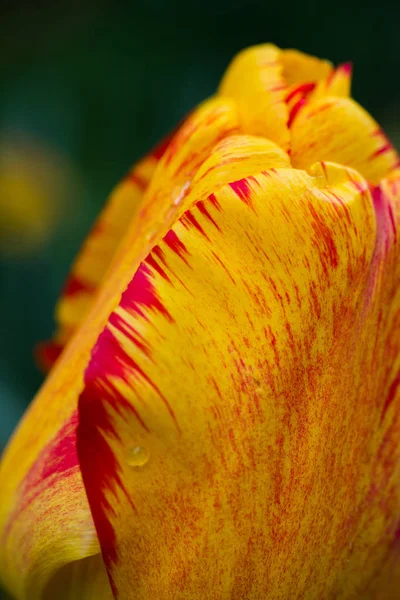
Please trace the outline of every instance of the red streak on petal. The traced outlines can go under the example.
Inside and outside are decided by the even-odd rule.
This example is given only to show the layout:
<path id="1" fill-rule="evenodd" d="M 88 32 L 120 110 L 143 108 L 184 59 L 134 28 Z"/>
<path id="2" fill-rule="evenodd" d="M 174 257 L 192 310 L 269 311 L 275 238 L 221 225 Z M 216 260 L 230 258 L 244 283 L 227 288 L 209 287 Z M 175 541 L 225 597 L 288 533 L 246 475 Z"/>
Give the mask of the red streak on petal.
<path id="1" fill-rule="evenodd" d="M 397 237 L 397 233 L 395 219 L 394 217 L 392 205 L 389 202 L 388 207 L 389 218 L 391 223 L 394 236 L 394 240 L 396 243 Z"/>
<path id="2" fill-rule="evenodd" d="M 113 382 L 118 379 L 126 381 L 129 376 L 142 379 L 155 391 L 165 405 L 178 430 L 179 430 L 175 415 L 168 401 L 155 384 L 117 339 L 111 328 L 107 326 L 100 335 L 92 353 L 92 357 L 85 375 L 85 382 L 102 382 L 102 398 L 107 391 L 107 400 L 112 406 L 115 411 L 120 412 L 120 409 L 125 409 L 133 413 L 144 429 L 148 430 L 147 426 L 134 406 L 130 404 L 118 390 Z M 121 298 L 120 307 L 129 314 L 136 313 L 146 320 L 150 320 L 142 311 L 143 306 L 159 312 L 165 316 L 171 323 L 174 321 L 157 297 L 153 286 L 149 279 L 149 269 L 143 262 Z M 110 326 L 119 328 L 121 321 L 113 313 L 110 317 Z"/>
<path id="3" fill-rule="evenodd" d="M 395 398 L 398 388 L 399 390 L 400 384 L 400 370 L 389 388 L 388 396 L 387 394 L 382 414 L 381 420 L 382 422 L 389 408 L 393 402 Z"/>
<path id="4" fill-rule="evenodd" d="M 176 233 L 172 229 L 164 236 L 164 241 L 171 250 L 172 250 L 188 265 L 185 255 L 188 255 L 189 253 L 186 247 L 180 240 Z"/>
<path id="5" fill-rule="evenodd" d="M 333 71 L 331 72 L 326 81 L 327 87 L 329 88 L 332 84 L 337 76 L 340 72 L 344 73 L 347 77 L 350 77 L 352 73 L 352 64 L 351 62 L 347 62 L 340 65 Z"/>
<path id="6" fill-rule="evenodd" d="M 365 309 L 369 304 L 373 296 L 378 281 L 378 277 L 381 263 L 385 258 L 393 238 L 393 229 L 392 214 L 389 209 L 390 203 L 381 186 L 371 187 L 371 192 L 372 196 L 376 222 L 376 235 L 374 251 L 371 259 L 369 271 L 367 292 L 365 298 Z"/>
<path id="7" fill-rule="evenodd" d="M 251 197 L 252 190 L 246 178 L 242 179 L 229 184 L 231 188 L 242 201 L 247 205 L 252 208 L 253 208 Z"/>
<path id="8" fill-rule="evenodd" d="M 91 293 L 96 289 L 92 286 L 84 282 L 76 276 L 72 275 L 67 279 L 62 292 L 62 295 L 67 296 L 73 296 L 80 293 Z"/>
<path id="9" fill-rule="evenodd" d="M 330 230 L 323 219 L 318 214 L 313 205 L 309 202 L 309 209 L 314 221 L 312 226 L 316 235 L 317 244 L 320 246 L 319 242 L 322 242 L 326 252 L 322 252 L 322 255 L 329 259 L 330 267 L 337 268 L 339 261 L 339 255 Z"/>
<path id="10" fill-rule="evenodd" d="M 236 281 L 235 280 L 223 262 L 214 251 L 212 253 L 214 257 L 224 270 L 227 274 L 231 280 L 234 285 L 236 285 Z"/>
<path id="11" fill-rule="evenodd" d="M 331 109 L 335 102 L 335 98 L 334 100 L 330 99 L 328 99 L 325 104 L 322 104 L 315 108 L 311 111 L 308 112 L 307 117 L 308 119 L 312 119 L 316 115 L 326 110 L 327 110 Z"/>
<path id="12" fill-rule="evenodd" d="M 156 256 L 162 263 L 164 266 L 168 266 L 167 265 L 164 252 L 163 251 L 159 246 L 155 246 L 152 251 Z"/>
<path id="13" fill-rule="evenodd" d="M 392 150 L 392 145 L 389 143 L 387 143 L 385 144 L 373 153 L 370 155 L 369 160 L 372 160 L 387 152 L 388 151 Z"/>
<path id="14" fill-rule="evenodd" d="M 63 350 L 63 346 L 52 341 L 42 342 L 37 345 L 34 352 L 37 361 L 40 367 L 43 371 L 48 372 L 52 367 Z"/>
<path id="15" fill-rule="evenodd" d="M 145 262 L 157 272 L 161 275 L 162 278 L 170 283 L 172 283 L 171 282 L 168 276 L 164 270 L 158 263 L 152 255 L 151 252 L 145 260 Z"/>
<path id="16" fill-rule="evenodd" d="M 351 76 L 353 70 L 353 66 L 351 62 L 349 61 L 338 66 L 337 71 L 342 70 L 346 75 Z"/>
<path id="17" fill-rule="evenodd" d="M 119 439 L 107 409 L 107 403 L 116 401 L 93 382 L 85 387 L 79 399 L 79 423 L 77 433 L 77 448 L 82 475 L 96 529 L 101 545 L 103 558 L 108 569 L 118 561 L 116 545 L 116 534 L 109 518 L 114 512 L 110 499 L 111 495 L 116 495 L 119 488 L 124 494 L 135 512 L 135 507 L 121 480 L 119 464 L 104 434 Z M 118 597 L 117 589 L 109 572 L 109 577 L 114 596 Z"/>
<path id="18" fill-rule="evenodd" d="M 148 318 L 143 311 L 144 307 L 151 311 L 152 310 L 160 312 L 168 321 L 173 322 L 173 319 L 156 294 L 153 284 L 150 280 L 151 272 L 148 266 L 143 262 L 140 266 L 125 292 L 123 294 L 121 300 L 121 307 L 129 312 L 133 312 L 139 314 L 148 321 Z"/>
<path id="19" fill-rule="evenodd" d="M 301 108 L 303 107 L 306 102 L 306 98 L 303 98 L 297 102 L 292 108 L 290 111 L 288 119 L 287 126 L 290 128 L 293 123 L 293 122 Z"/>
<path id="20" fill-rule="evenodd" d="M 119 330 L 146 355 L 150 357 L 150 350 L 140 334 L 131 325 L 126 322 L 122 316 L 114 312 L 110 317 L 110 324 L 115 327 Z"/>
<path id="21" fill-rule="evenodd" d="M 136 184 L 139 188 L 139 189 L 143 191 L 147 188 L 148 182 L 136 173 L 132 172 L 128 174 L 127 179 L 132 182 Z"/>
<path id="22" fill-rule="evenodd" d="M 215 227 L 218 231 L 222 231 L 218 225 L 214 220 L 208 211 L 203 201 L 198 201 L 200 202 L 197 202 L 196 206 L 203 216 L 209 220 Z"/>
<path id="23" fill-rule="evenodd" d="M 208 199 L 219 212 L 221 210 L 221 206 L 216 197 L 213 193 L 208 196 Z"/>
<path id="24" fill-rule="evenodd" d="M 59 431 L 53 440 L 46 448 L 46 457 L 40 479 L 43 480 L 55 475 L 60 475 L 66 471 L 77 466 L 78 460 L 76 450 L 76 428 L 78 424 L 78 415 L 76 409 L 69 419 Z"/>
<path id="25" fill-rule="evenodd" d="M 165 138 L 158 144 L 154 147 L 151 153 L 154 157 L 156 160 L 160 160 L 164 154 L 169 145 L 170 142 L 175 132 L 174 130 L 174 132 Z"/>
<path id="26" fill-rule="evenodd" d="M 316 84 L 314 83 L 303 83 L 295 88 L 288 94 L 286 98 L 286 102 L 290 102 L 290 100 L 294 98 L 296 95 L 300 94 L 304 96 L 308 94 L 315 89 Z"/>
<path id="27" fill-rule="evenodd" d="M 78 468 L 78 458 L 76 450 L 76 429 L 78 422 L 78 414 L 76 409 L 69 418 L 56 434 L 45 446 L 39 454 L 21 484 L 19 491 L 20 503 L 17 499 L 15 503 L 15 508 L 4 530 L 2 538 L 3 544 L 9 533 L 13 523 L 21 514 L 45 489 L 50 488 L 64 476 L 67 472 Z"/>
<path id="28" fill-rule="evenodd" d="M 189 224 L 196 228 L 206 239 L 210 241 L 207 235 L 190 210 L 188 210 L 181 216 L 180 220 L 185 227 L 188 223 Z"/>
<path id="29" fill-rule="evenodd" d="M 126 382 L 128 374 L 137 378 L 142 378 L 151 385 L 151 382 L 145 373 L 122 347 L 116 339 L 110 329 L 107 327 L 100 336 L 92 354 L 92 358 L 85 373 L 85 378 L 86 388 L 96 388 L 98 398 L 105 402 L 112 408 L 114 412 L 122 416 L 126 413 L 133 414 L 144 430 L 148 432 L 149 429 L 138 411 L 117 388 L 111 380 L 115 378 Z M 112 433 L 111 429 L 108 433 Z"/>

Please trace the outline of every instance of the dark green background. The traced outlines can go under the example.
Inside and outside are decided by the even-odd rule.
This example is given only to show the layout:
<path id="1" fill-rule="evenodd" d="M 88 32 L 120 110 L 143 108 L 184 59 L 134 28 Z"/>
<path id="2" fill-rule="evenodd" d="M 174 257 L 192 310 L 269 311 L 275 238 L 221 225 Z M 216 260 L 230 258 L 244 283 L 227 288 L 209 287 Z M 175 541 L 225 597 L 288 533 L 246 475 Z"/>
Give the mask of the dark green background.
<path id="1" fill-rule="evenodd" d="M 295 47 L 339 62 L 352 60 L 355 66 L 354 95 L 383 125 L 395 141 L 399 139 L 400 6 L 352 0 L 331 2 L 284 0 L 277 2 L 202 0 L 198 3 L 153 1 L 123 5 L 84 1 L 80 2 L 58 2 L 51 6 L 15 3 L 2 4 L 0 23 L 0 131 L 22 131 L 62 153 L 72 166 L 77 185 L 68 200 L 67 213 L 46 244 L 27 257 L 0 257 L 1 318 L 0 377 L 0 446 L 4 445 L 11 431 L 42 380 L 32 358 L 32 345 L 51 334 L 53 306 L 69 264 L 108 192 L 128 167 L 196 103 L 213 92 L 223 71 L 233 54 L 244 46 L 269 40 L 283 47 Z"/>

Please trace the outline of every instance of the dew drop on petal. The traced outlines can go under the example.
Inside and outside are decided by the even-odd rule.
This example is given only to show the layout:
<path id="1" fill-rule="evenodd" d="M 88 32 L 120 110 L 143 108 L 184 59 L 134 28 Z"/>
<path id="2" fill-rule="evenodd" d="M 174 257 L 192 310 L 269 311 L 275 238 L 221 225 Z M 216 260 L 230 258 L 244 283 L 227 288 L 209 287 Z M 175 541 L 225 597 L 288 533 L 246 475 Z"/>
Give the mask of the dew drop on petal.
<path id="1" fill-rule="evenodd" d="M 149 458 L 149 452 L 145 447 L 141 446 L 136 446 L 128 450 L 128 454 L 127 461 L 128 465 L 132 467 L 142 467 L 148 462 Z"/>

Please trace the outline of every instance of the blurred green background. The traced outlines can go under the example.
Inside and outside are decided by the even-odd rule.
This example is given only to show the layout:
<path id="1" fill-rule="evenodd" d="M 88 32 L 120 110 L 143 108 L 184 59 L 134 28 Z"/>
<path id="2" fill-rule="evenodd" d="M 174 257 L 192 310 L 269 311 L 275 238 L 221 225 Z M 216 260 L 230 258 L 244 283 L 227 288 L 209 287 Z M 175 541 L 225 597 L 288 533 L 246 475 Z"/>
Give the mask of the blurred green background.
<path id="1" fill-rule="evenodd" d="M 283 47 L 294 47 L 339 62 L 352 60 L 355 66 L 354 96 L 378 119 L 395 142 L 399 143 L 400 55 L 400 6 L 359 0 L 337 0 L 332 3 L 290 0 L 283 1 L 206 0 L 196 3 L 151 1 L 126 5 L 84 0 L 36 5 L 32 3 L 2 3 L 0 23 L 0 242 L 0 447 L 4 445 L 19 418 L 43 379 L 32 358 L 33 344 L 50 336 L 53 328 L 52 310 L 69 265 L 110 189 L 136 159 L 171 128 L 192 106 L 213 92 L 222 73 L 234 52 L 247 45 L 269 40 Z"/>

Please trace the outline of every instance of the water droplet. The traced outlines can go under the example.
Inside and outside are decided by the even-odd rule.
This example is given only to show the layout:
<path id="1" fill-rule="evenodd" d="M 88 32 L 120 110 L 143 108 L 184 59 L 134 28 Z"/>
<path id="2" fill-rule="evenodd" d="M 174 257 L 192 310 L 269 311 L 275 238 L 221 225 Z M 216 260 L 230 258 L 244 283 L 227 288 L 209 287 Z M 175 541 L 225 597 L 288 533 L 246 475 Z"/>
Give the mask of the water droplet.
<path id="1" fill-rule="evenodd" d="M 130 466 L 135 467 L 142 467 L 148 462 L 149 458 L 149 453 L 147 449 L 142 446 L 135 446 L 129 450 L 128 455 L 127 461 Z"/>

